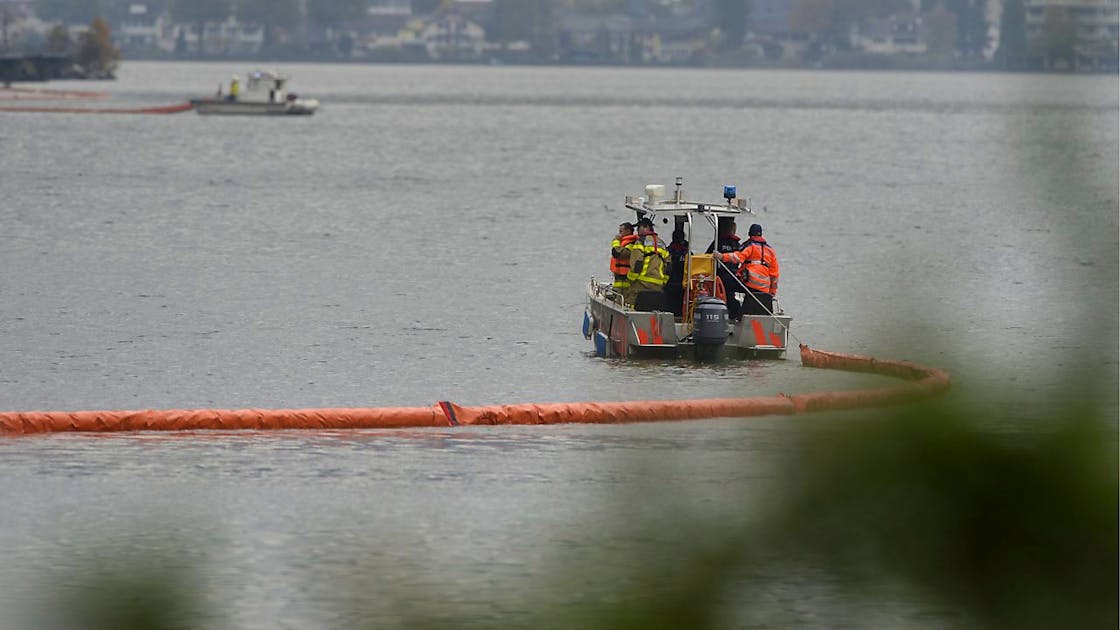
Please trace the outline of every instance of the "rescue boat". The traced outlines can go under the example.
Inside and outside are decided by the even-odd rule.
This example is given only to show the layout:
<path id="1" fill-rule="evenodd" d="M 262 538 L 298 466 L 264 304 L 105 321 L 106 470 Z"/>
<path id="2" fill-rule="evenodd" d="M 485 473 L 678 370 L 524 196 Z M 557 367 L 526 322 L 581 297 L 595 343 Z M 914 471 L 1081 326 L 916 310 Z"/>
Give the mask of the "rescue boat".
<path id="1" fill-rule="evenodd" d="M 285 90 L 288 77 L 271 72 L 258 70 L 248 73 L 246 84 L 235 97 L 219 95 L 207 98 L 191 99 L 190 103 L 199 114 L 242 115 L 312 115 L 319 108 L 319 100 L 311 98 L 302 98 Z"/>
<path id="2" fill-rule="evenodd" d="M 717 243 L 719 221 L 755 216 L 747 199 L 739 198 L 735 186 L 724 186 L 724 202 L 712 203 L 685 201 L 682 189 L 682 179 L 677 177 L 674 198 L 665 201 L 665 185 L 652 184 L 645 187 L 645 196 L 626 196 L 625 207 L 635 212 L 637 220 L 651 219 L 659 236 L 682 228 L 688 244 L 680 290 L 639 292 L 632 307 L 613 286 L 613 279 L 599 282 L 593 275 L 587 286 L 587 299 L 582 330 L 585 337 L 593 342 L 595 353 L 601 357 L 652 358 L 676 357 L 705 359 L 732 358 L 785 358 L 792 316 L 786 314 L 775 297 L 772 308 L 759 307 L 765 314 L 742 314 L 739 320 L 729 318 L 727 299 L 728 294 L 740 294 L 743 301 L 753 299 L 746 287 L 736 281 L 736 286 L 725 286 L 719 272 L 724 265 L 716 254 L 705 253 L 710 243 Z"/>

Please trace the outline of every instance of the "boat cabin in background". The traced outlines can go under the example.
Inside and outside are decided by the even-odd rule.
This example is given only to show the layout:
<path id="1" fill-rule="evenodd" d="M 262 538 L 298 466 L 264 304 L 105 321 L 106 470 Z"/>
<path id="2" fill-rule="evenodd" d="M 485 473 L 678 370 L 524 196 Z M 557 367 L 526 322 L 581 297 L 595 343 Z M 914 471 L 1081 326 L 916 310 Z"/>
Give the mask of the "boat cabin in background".
<path id="1" fill-rule="evenodd" d="M 296 94 L 287 92 L 286 87 L 289 77 L 274 72 L 255 70 L 247 74 L 244 83 L 235 75 L 231 81 L 229 93 L 222 95 L 220 87 L 217 95 L 212 98 L 192 99 L 191 103 L 200 114 L 277 115 L 311 115 L 319 108 L 319 100 L 300 98 Z"/>

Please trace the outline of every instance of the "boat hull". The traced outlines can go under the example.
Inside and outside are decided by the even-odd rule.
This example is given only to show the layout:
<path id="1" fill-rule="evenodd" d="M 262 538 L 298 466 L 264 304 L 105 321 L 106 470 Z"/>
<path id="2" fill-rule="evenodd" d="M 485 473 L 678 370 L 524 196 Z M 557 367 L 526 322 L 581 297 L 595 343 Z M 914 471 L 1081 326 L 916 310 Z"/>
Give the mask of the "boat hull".
<path id="1" fill-rule="evenodd" d="M 200 115 L 251 115 L 255 116 L 288 115 L 312 115 L 318 108 L 318 103 L 315 99 L 307 100 L 298 99 L 279 103 L 273 102 L 236 101 L 212 99 L 192 99 L 191 104 Z"/>
<path id="2" fill-rule="evenodd" d="M 649 311 L 637 311 L 624 307 L 607 284 L 597 284 L 593 281 L 588 287 L 588 303 L 584 313 L 583 335 L 592 341 L 597 355 L 604 357 L 645 358 L 748 359 L 780 359 L 785 357 L 792 317 L 784 314 L 770 315 L 743 315 L 740 321 L 728 323 L 728 338 L 724 344 L 695 343 L 692 336 L 692 323 L 678 322 L 671 312 Z"/>

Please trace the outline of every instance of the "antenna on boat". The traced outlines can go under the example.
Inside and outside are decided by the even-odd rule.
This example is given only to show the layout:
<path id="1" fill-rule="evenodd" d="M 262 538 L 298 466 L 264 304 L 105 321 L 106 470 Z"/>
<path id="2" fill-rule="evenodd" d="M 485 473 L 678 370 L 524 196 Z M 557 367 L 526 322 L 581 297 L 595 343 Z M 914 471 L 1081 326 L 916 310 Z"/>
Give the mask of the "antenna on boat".
<path id="1" fill-rule="evenodd" d="M 683 183 L 683 178 L 678 175 L 675 179 L 675 184 L 676 188 L 675 195 L 675 202 L 678 206 L 682 203 L 683 199 L 682 187 Z"/>

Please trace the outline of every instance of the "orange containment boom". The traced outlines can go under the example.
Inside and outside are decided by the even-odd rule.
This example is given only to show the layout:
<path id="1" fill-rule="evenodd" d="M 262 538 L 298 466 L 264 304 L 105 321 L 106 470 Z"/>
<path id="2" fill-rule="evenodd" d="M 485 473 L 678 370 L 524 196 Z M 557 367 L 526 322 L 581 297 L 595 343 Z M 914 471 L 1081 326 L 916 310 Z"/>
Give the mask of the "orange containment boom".
<path id="1" fill-rule="evenodd" d="M 162 114 L 173 114 L 191 110 L 193 107 L 190 102 L 179 104 L 139 108 L 102 108 L 68 107 L 15 106 L 0 106 L 0 112 L 54 113 L 87 114 L 141 114 L 145 115 Z"/>
<path id="2" fill-rule="evenodd" d="M 0 101 L 57 100 L 75 100 L 104 99 L 109 97 L 108 92 L 101 92 L 51 89 L 39 88 L 0 87 Z"/>
<path id="3" fill-rule="evenodd" d="M 801 355 L 803 366 L 866 372 L 901 378 L 907 382 L 884 388 L 731 399 L 672 400 L 499 405 L 467 407 L 444 401 L 429 407 L 313 409 L 295 410 L 163 410 L 0 413 L 0 434 L 25 434 L 59 432 L 334 429 L 354 429 L 529 424 L 649 422 L 724 417 L 749 417 L 880 406 L 903 403 L 944 393 L 951 385 L 947 372 L 907 362 L 814 350 L 802 344 Z"/>
<path id="4" fill-rule="evenodd" d="M 800 348 L 803 365 L 818 368 L 865 372 L 904 379 L 906 383 L 876 389 L 832 392 L 816 392 L 788 396 L 798 412 L 848 409 L 883 406 L 905 403 L 942 394 L 950 388 L 951 380 L 948 374 L 942 370 L 928 367 L 909 362 L 816 350 L 802 344 Z"/>
<path id="5" fill-rule="evenodd" d="M 81 411 L 75 412 L 18 412 L 0 413 L 0 433 L 16 433 L 142 431 L 249 430 L 400 428 L 429 426 L 445 427 L 449 424 L 438 406 L 402 408 L 355 408 L 284 410 L 249 409 L 233 410 L 208 409 L 192 410 Z"/>

